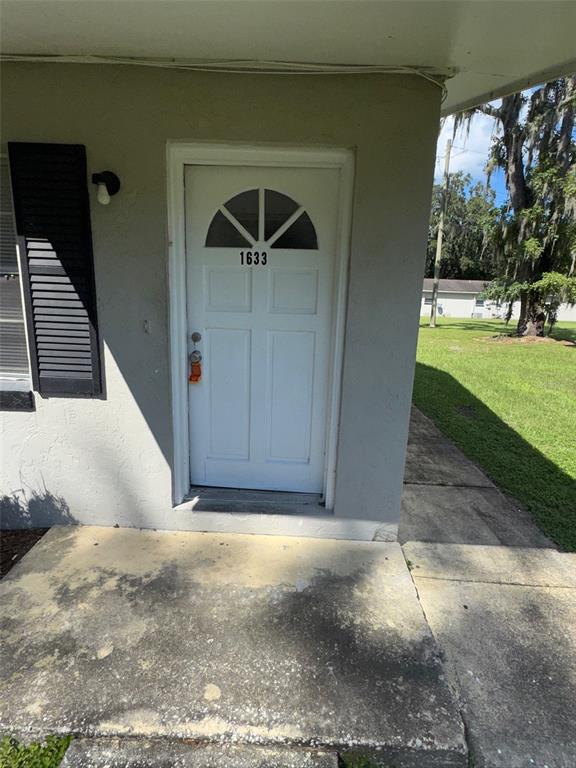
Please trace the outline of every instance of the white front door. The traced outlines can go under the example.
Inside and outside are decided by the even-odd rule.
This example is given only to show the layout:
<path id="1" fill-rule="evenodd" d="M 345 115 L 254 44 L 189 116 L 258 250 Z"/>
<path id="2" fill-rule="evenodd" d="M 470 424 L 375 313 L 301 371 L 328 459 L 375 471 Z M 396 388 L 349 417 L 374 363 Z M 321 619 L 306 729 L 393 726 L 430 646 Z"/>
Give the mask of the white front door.
<path id="1" fill-rule="evenodd" d="M 187 276 L 189 351 L 193 351 L 192 333 L 202 336 L 195 346 L 203 354 L 201 381 L 189 384 L 191 484 L 319 493 L 323 490 L 332 321 L 332 305 L 340 172 L 335 169 L 187 166 L 185 175 Z"/>

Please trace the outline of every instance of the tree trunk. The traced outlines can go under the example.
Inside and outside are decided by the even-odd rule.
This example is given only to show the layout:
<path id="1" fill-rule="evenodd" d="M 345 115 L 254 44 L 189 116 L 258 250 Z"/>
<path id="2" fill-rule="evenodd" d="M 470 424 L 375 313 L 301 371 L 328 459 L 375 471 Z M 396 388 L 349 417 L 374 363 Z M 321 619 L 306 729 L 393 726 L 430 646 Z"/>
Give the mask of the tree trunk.
<path id="1" fill-rule="evenodd" d="M 507 188 L 509 192 L 511 205 L 514 211 L 518 213 L 529 207 L 529 196 L 524 171 L 523 149 L 525 136 L 523 131 L 520 127 L 519 123 L 523 102 L 521 92 L 503 98 L 499 113 L 500 120 L 503 128 L 503 139 L 506 150 L 506 164 L 505 169 Z"/>
<path id="2" fill-rule="evenodd" d="M 546 316 L 539 302 L 531 297 L 526 293 L 522 293 L 521 300 L 520 315 L 517 326 L 517 332 L 518 336 L 544 336 Z"/>
<path id="3" fill-rule="evenodd" d="M 575 112 L 573 99 L 576 93 L 576 75 L 566 79 L 566 91 L 564 100 L 566 103 L 563 110 L 563 116 L 559 132 L 559 140 L 557 153 L 558 164 L 564 176 L 570 168 L 570 152 L 575 120 Z"/>
<path id="4" fill-rule="evenodd" d="M 551 336 L 554 327 L 557 321 L 557 312 L 558 311 L 554 310 L 549 313 L 548 318 L 549 327 L 548 330 L 548 336 Z"/>

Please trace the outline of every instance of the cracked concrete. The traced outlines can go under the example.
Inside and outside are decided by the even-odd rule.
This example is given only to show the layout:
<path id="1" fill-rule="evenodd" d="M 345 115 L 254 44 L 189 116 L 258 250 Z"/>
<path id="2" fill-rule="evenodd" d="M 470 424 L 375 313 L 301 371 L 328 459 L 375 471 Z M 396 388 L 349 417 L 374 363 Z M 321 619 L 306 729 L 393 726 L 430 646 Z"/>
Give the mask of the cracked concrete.
<path id="1" fill-rule="evenodd" d="M 0 584 L 0 628 L 3 652 L 0 728 L 28 738 L 54 732 L 72 732 L 91 737 L 117 736 L 198 740 L 204 742 L 352 749 L 399 768 L 466 766 L 466 748 L 457 703 L 445 676 L 443 662 L 424 618 L 400 546 L 389 543 L 146 531 L 85 527 L 52 529 Z"/>

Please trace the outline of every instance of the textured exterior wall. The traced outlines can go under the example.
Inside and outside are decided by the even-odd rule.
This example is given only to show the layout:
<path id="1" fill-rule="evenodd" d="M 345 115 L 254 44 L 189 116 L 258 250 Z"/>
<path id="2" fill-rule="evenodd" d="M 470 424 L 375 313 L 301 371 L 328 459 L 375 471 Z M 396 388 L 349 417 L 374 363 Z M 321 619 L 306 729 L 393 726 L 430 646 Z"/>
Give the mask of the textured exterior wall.
<path id="1" fill-rule="evenodd" d="M 356 160 L 349 294 L 335 511 L 338 516 L 395 522 L 398 518 L 410 404 L 434 156 L 440 101 L 438 88 L 418 78 L 398 76 L 271 77 L 189 73 L 121 66 L 6 64 L 2 70 L 2 140 L 85 143 L 90 171 L 114 170 L 122 181 L 122 191 L 107 208 L 98 205 L 92 188 L 92 219 L 100 329 L 104 345 L 105 401 L 36 397 L 37 413 L 2 413 L 2 491 L 10 499 L 6 516 L 28 514 L 35 525 L 62 520 L 170 527 L 172 434 L 170 391 L 167 263 L 166 140 L 195 140 L 354 147 Z"/>

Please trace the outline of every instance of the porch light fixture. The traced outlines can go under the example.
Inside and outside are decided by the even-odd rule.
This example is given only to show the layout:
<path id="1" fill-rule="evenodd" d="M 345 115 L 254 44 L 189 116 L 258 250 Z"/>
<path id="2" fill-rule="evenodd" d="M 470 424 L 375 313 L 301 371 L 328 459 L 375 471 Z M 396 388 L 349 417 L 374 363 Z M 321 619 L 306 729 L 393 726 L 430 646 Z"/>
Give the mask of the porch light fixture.
<path id="1" fill-rule="evenodd" d="M 108 205 L 112 196 L 116 194 L 120 188 L 120 181 L 117 175 L 109 171 L 92 174 L 92 182 L 97 185 L 97 200 L 102 205 Z"/>

